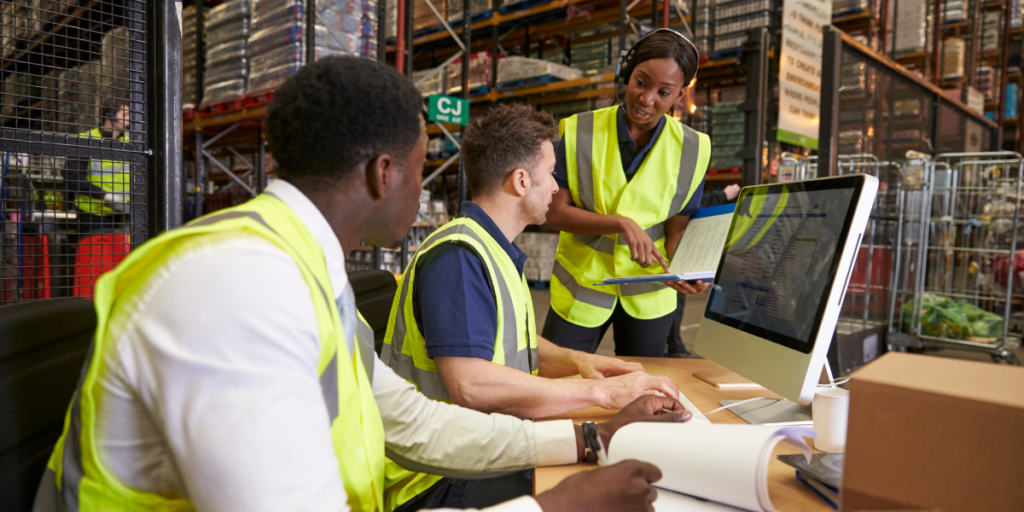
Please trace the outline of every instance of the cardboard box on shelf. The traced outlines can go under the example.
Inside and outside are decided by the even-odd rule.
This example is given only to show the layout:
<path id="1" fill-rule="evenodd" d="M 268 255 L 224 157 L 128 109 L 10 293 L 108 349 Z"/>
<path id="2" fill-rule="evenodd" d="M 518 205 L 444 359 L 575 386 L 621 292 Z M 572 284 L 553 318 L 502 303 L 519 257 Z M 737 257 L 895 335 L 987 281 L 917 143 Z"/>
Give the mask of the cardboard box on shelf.
<path id="1" fill-rule="evenodd" d="M 1019 511 L 1024 503 L 1024 487 L 1019 482 L 1024 448 L 1024 368 L 930 356 L 889 353 L 855 372 L 849 386 L 851 397 L 842 493 L 842 511 L 913 510 L 940 509 L 944 511 Z"/>

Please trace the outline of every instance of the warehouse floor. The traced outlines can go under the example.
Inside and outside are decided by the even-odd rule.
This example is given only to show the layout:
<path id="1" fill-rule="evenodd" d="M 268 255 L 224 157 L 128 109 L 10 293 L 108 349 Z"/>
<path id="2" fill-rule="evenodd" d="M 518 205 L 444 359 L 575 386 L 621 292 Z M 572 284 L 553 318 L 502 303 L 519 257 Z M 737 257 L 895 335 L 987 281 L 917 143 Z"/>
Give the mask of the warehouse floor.
<path id="1" fill-rule="evenodd" d="M 701 318 L 705 308 L 709 293 L 709 291 L 696 296 L 688 297 L 681 329 L 681 336 L 684 344 L 693 354 L 693 347 Z M 541 332 L 550 307 L 550 291 L 533 289 L 532 293 L 537 321 L 537 331 Z M 985 354 L 955 350 L 938 350 L 928 354 L 948 357 L 988 362 L 992 360 Z M 614 356 L 613 326 L 606 334 L 599 347 L 597 353 L 603 355 Z M 1017 348 L 1017 356 L 1020 361 L 1024 361 L 1024 346 Z"/>

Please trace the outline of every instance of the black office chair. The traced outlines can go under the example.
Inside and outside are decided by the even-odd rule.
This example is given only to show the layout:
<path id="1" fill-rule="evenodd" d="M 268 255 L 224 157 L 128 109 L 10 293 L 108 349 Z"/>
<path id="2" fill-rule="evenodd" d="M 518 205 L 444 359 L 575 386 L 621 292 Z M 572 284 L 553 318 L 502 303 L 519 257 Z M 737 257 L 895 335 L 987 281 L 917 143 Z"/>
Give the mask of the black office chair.
<path id="1" fill-rule="evenodd" d="M 65 298 L 21 303 L 0 308 L 0 510 L 30 511 L 40 480 L 54 445 L 62 431 L 65 414 L 81 374 L 84 360 L 96 327 L 96 317 L 93 302 L 78 298 Z"/>
<path id="2" fill-rule="evenodd" d="M 376 353 L 380 354 L 386 332 L 391 309 L 397 288 L 397 284 L 394 274 L 384 270 L 367 270 L 363 271 L 354 271 L 347 274 L 355 295 L 357 308 L 374 331 Z"/>

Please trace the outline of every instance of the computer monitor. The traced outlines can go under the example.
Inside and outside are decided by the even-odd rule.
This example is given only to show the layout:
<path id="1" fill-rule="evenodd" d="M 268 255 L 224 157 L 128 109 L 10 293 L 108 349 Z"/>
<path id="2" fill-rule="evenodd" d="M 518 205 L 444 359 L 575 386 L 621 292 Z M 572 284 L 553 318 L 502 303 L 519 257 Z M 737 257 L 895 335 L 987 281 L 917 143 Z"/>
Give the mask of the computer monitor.
<path id="1" fill-rule="evenodd" d="M 746 187 L 741 191 L 695 345 L 695 352 L 792 401 L 807 405 L 813 399 L 832 339 L 847 285 L 878 188 L 878 180 L 870 175 L 856 174 L 803 181 Z"/>

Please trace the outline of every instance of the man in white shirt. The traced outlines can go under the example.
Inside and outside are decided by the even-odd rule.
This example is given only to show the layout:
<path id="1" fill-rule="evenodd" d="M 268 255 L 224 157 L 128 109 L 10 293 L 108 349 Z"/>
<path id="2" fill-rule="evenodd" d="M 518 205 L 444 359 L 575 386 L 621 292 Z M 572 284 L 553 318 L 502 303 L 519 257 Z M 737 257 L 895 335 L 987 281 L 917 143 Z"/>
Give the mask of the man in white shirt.
<path id="1" fill-rule="evenodd" d="M 367 510 L 379 507 L 381 491 L 369 476 L 352 472 L 360 467 L 384 467 L 380 446 L 357 446 L 346 458 L 338 445 L 359 445 L 360 439 L 345 439 L 334 426 L 353 417 L 365 424 L 379 421 L 387 456 L 410 469 L 454 476 L 501 474 L 536 466 L 574 463 L 584 455 L 582 430 L 568 421 L 535 423 L 497 414 L 489 415 L 430 400 L 382 364 L 356 335 L 359 322 L 345 268 L 343 247 L 354 247 L 362 240 L 385 246 L 403 238 L 416 215 L 426 143 L 419 93 L 409 82 L 388 67 L 365 59 L 330 57 L 307 66 L 280 88 L 267 111 L 268 139 L 281 175 L 259 199 L 159 236 L 139 249 L 97 285 L 98 332 L 65 428 L 40 487 L 35 510 L 278 510 Z M 503 511 L 650 510 L 658 469 L 633 461 L 578 475 L 536 498 L 526 497 L 495 507 Z M 648 396 L 634 402 L 598 430 L 605 444 L 618 428 L 633 421 L 683 421 L 691 415 L 671 398 Z M 324 338 L 325 318 L 340 320 L 345 339 Z M 372 383 L 372 403 L 360 402 L 362 381 Z M 367 496 L 352 496 L 353 480 L 360 480 Z M 319 294 L 334 299 L 325 317 Z M 328 340 L 336 345 L 334 358 L 325 358 Z M 353 390 L 338 379 L 354 376 Z M 379 409 L 379 419 L 364 414 Z"/>

